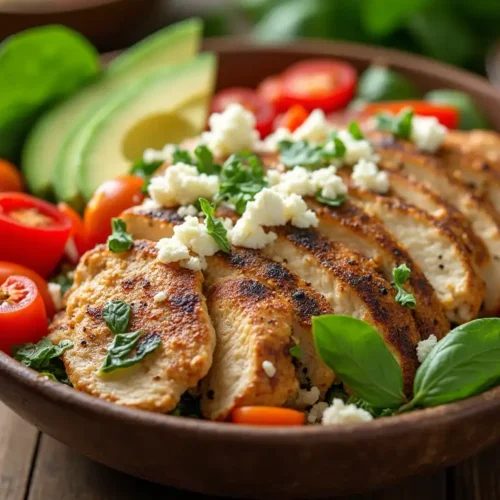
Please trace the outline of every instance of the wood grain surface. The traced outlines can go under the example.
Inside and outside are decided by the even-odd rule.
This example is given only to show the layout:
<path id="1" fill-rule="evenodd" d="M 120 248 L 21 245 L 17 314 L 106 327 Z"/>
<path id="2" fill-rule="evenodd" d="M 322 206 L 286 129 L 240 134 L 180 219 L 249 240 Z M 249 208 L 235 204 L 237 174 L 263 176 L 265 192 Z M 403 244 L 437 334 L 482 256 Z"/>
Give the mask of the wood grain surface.
<path id="1" fill-rule="evenodd" d="M 177 500 L 203 500 L 213 498 L 163 487 L 124 474 L 95 463 L 45 435 L 40 435 L 36 429 L 22 420 L 0 403 L 0 500 L 142 500 L 146 499 Z M 403 484 L 376 492 L 346 497 L 337 497 L 344 500 L 500 500 L 500 445 L 454 467 L 431 476 L 412 478 Z"/>

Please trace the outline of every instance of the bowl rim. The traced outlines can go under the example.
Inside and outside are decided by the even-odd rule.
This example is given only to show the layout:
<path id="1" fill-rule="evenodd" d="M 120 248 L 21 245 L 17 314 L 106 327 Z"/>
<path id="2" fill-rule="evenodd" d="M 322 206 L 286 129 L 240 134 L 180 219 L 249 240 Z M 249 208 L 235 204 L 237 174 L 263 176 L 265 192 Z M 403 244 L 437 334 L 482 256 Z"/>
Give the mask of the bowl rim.
<path id="1" fill-rule="evenodd" d="M 431 428 L 468 420 L 489 412 L 500 412 L 500 386 L 475 396 L 448 404 L 374 420 L 368 423 L 354 423 L 338 426 L 309 425 L 297 427 L 235 425 L 228 423 L 180 417 L 127 407 L 97 398 L 47 378 L 0 351 L 0 374 L 30 392 L 38 392 L 49 402 L 92 414 L 120 420 L 133 425 L 138 422 L 153 428 L 167 428 L 173 431 L 189 431 L 197 436 L 208 436 L 221 435 L 242 444 L 256 444 L 256 440 L 267 441 L 272 438 L 274 444 L 289 444 L 291 438 L 332 444 L 351 441 L 354 431 L 358 441 L 369 441 L 381 433 L 388 438 L 402 438 L 410 428 L 424 432 Z M 245 37 L 230 37 L 239 43 L 228 43 L 228 37 L 204 40 L 203 49 L 224 53 L 258 50 L 269 52 L 280 51 L 306 55 L 311 52 L 331 56 L 333 50 L 336 57 L 360 61 L 386 60 L 391 65 L 415 70 L 417 66 L 421 72 L 433 74 L 439 79 L 458 78 L 463 86 L 476 87 L 476 93 L 481 93 L 500 104 L 500 93 L 484 78 L 446 64 L 401 51 L 361 44 L 320 40 L 301 40 L 294 43 L 280 44 L 257 44 Z M 96 3 L 111 3 L 106 0 L 95 0 Z M 107 55 L 112 58 L 116 53 Z"/>
<path id="2" fill-rule="evenodd" d="M 37 14 L 44 15 L 48 15 L 64 13 L 76 13 L 85 10 L 89 10 L 114 4 L 122 3 L 125 0 L 82 0 L 64 3 L 53 0 L 46 0 L 43 2 L 33 0 L 21 3 L 17 2 L 12 3 L 10 2 L 4 5 L 0 5 L 0 13 L 6 14 L 23 15 Z"/>

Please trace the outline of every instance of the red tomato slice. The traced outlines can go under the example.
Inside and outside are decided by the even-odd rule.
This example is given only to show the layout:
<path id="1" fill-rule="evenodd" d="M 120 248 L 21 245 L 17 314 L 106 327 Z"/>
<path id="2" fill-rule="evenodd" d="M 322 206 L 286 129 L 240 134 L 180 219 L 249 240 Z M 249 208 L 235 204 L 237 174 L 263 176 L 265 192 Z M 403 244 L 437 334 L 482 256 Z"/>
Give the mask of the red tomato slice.
<path id="1" fill-rule="evenodd" d="M 0 260 L 17 263 L 34 270 L 42 276 L 47 277 L 54 270 L 64 253 L 65 246 L 72 228 L 72 224 L 68 217 L 60 212 L 55 206 L 34 197 L 21 193 L 0 193 L 0 233 L 2 237 L 2 243 L 0 247 Z"/>
<path id="2" fill-rule="evenodd" d="M 280 76 L 275 75 L 267 78 L 262 81 L 257 88 L 257 93 L 261 96 L 267 101 L 272 104 L 277 112 L 285 112 L 287 109 L 286 105 L 283 100 L 282 80 Z"/>
<path id="3" fill-rule="evenodd" d="M 272 132 L 273 121 L 276 115 L 276 112 L 273 105 L 267 101 L 253 90 L 248 88 L 234 87 L 219 92 L 214 98 L 212 102 L 212 112 L 220 113 L 226 109 L 231 103 L 238 103 L 248 110 L 253 113 L 256 119 L 256 128 L 259 132 L 262 139 Z"/>
<path id="4" fill-rule="evenodd" d="M 302 125 L 309 115 L 309 113 L 306 108 L 300 105 L 294 105 L 285 113 L 277 117 L 274 123 L 274 128 L 276 129 L 282 127 L 286 128 L 292 132 L 296 130 L 300 125 Z"/>
<path id="5" fill-rule="evenodd" d="M 422 101 L 390 101 L 386 102 L 368 103 L 362 112 L 373 115 L 382 112 L 387 112 L 395 114 L 406 108 L 412 108 L 416 115 L 436 117 L 440 123 L 448 128 L 453 129 L 458 126 L 460 119 L 460 113 L 457 108 L 450 106 L 434 104 Z"/>
<path id="6" fill-rule="evenodd" d="M 357 73 L 353 66 L 341 61 L 323 59 L 325 60 L 310 60 L 297 63 L 286 70 L 282 75 L 283 89 L 283 99 L 288 108 L 295 104 L 300 104 L 310 111 L 319 108 L 327 112 L 345 107 L 353 99 L 357 80 Z"/>
<path id="7" fill-rule="evenodd" d="M 73 264 L 76 264 L 81 256 L 89 249 L 87 244 L 83 220 L 80 216 L 74 209 L 64 202 L 60 202 L 57 206 L 58 210 L 69 218 L 72 223 L 72 227 L 71 234 L 66 246 L 66 255 Z"/>
<path id="8" fill-rule="evenodd" d="M 10 355 L 13 346 L 30 342 L 36 343 L 47 334 L 48 322 L 43 300 L 34 282 L 23 276 L 10 276 L 0 287 L 0 349 Z"/>

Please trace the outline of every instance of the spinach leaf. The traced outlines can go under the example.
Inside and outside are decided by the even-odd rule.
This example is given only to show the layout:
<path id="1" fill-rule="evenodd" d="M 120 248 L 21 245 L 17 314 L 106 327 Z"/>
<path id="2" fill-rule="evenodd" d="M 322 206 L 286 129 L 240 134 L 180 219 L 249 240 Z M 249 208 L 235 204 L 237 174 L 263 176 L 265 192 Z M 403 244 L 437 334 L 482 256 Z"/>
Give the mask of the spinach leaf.
<path id="1" fill-rule="evenodd" d="M 107 325 L 114 334 L 121 334 L 127 331 L 131 314 L 131 307 L 123 301 L 119 300 L 115 300 L 109 302 L 104 306 L 102 316 Z"/>
<path id="2" fill-rule="evenodd" d="M 317 351 L 323 360 L 351 390 L 358 397 L 376 409 L 397 408 L 406 401 L 403 391 L 403 381 L 401 369 L 395 357 L 389 350 L 381 336 L 372 326 L 361 320 L 346 316 L 338 315 L 325 315 L 313 318 L 313 333 Z"/>
<path id="3" fill-rule="evenodd" d="M 138 363 L 143 360 L 145 356 L 157 349 L 161 343 L 160 335 L 152 333 L 140 338 L 143 332 L 140 330 L 136 332 L 118 334 L 114 337 L 113 341 L 109 347 L 106 357 L 99 371 L 100 374 L 109 373 L 118 369 L 122 369 L 130 367 Z M 135 357 L 127 357 L 132 351 L 137 346 Z"/>
<path id="4" fill-rule="evenodd" d="M 150 180 L 153 175 L 156 171 L 163 163 L 162 161 L 156 161 L 149 163 L 147 163 L 141 158 L 134 163 L 130 171 L 130 174 L 143 178 L 145 182 L 144 183 L 141 189 L 143 193 L 147 193 Z"/>
<path id="5" fill-rule="evenodd" d="M 73 343 L 68 340 L 62 340 L 55 346 L 48 338 L 44 338 L 36 344 L 29 343 L 13 347 L 12 352 L 14 359 L 50 378 L 57 381 L 70 385 L 63 363 L 59 358 L 65 352 L 73 347 Z"/>
<path id="6" fill-rule="evenodd" d="M 337 207 L 341 206 L 346 200 L 348 198 L 344 195 L 340 195 L 335 198 L 327 198 L 323 196 L 322 197 L 321 191 L 318 191 L 315 196 L 315 199 L 319 202 L 333 207 Z"/>
<path id="7" fill-rule="evenodd" d="M 500 382 L 500 318 L 488 318 L 471 321 L 454 329 L 438 343 L 418 369 L 414 383 L 414 399 L 400 410 L 404 411 L 419 406 L 430 407 L 455 401 L 472 396 L 492 387 Z"/>
<path id="8" fill-rule="evenodd" d="M 112 221 L 112 235 L 108 236 L 107 244 L 110 251 L 115 252 L 123 252 L 129 250 L 133 245 L 133 241 L 132 237 L 126 230 L 126 223 L 122 219 L 118 218 L 114 218 Z"/>
<path id="9" fill-rule="evenodd" d="M 211 235 L 218 245 L 220 249 L 227 253 L 230 253 L 231 247 L 227 238 L 227 231 L 223 224 L 219 219 L 215 218 L 215 206 L 212 206 L 205 198 L 200 198 L 199 202 L 201 209 L 205 215 L 205 222 L 208 234 Z"/>
<path id="10" fill-rule="evenodd" d="M 395 298 L 396 302 L 407 308 L 412 309 L 416 308 L 416 300 L 413 294 L 408 292 L 404 290 L 403 286 L 409 278 L 411 273 L 411 269 L 405 264 L 401 264 L 401 265 L 393 269 L 393 273 L 394 285 L 397 291 L 397 294 Z"/>

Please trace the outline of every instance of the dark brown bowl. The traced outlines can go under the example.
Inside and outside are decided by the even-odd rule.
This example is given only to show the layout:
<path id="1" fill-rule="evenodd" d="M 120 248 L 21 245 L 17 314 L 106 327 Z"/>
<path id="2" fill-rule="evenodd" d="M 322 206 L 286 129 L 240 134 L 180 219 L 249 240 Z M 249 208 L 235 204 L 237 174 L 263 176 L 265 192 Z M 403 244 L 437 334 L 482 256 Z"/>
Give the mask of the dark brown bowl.
<path id="1" fill-rule="evenodd" d="M 152 481 L 208 494 L 248 497 L 286 497 L 305 498 L 353 493 L 383 486 L 414 474 L 424 473 L 461 461 L 500 440 L 500 387 L 471 399 L 449 405 L 361 424 L 342 427 L 260 428 L 193 420 L 128 409 L 98 400 L 62 385 L 46 380 L 0 352 L 0 398 L 16 412 L 48 434 L 88 456 L 109 466 Z M 398 52 L 347 44 L 309 42 L 283 47 L 255 46 L 232 40 L 210 41 L 206 46 L 220 53 L 220 87 L 235 85 L 256 85 L 263 77 L 280 71 L 293 62 L 306 57 L 331 56 L 344 58 L 362 69 L 374 60 L 383 61 L 412 77 L 421 88 L 454 87 L 470 93 L 500 130 L 500 95 L 483 79 L 447 66 Z"/>

